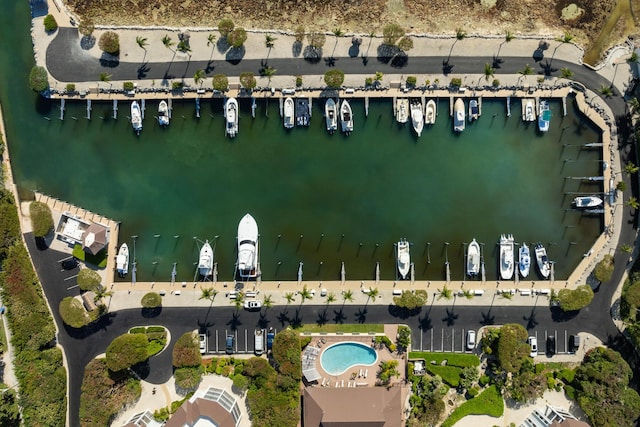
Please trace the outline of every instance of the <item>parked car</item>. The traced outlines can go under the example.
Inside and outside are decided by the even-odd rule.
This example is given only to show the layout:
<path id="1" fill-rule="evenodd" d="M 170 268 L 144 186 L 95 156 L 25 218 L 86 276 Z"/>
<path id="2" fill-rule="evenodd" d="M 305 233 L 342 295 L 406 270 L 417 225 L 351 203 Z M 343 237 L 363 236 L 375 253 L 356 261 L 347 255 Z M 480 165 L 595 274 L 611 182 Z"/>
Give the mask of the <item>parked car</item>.
<path id="1" fill-rule="evenodd" d="M 579 349 L 580 345 L 580 337 L 577 335 L 570 335 L 569 340 L 569 352 L 574 353 Z"/>
<path id="2" fill-rule="evenodd" d="M 226 340 L 226 353 L 229 354 L 233 354 L 234 352 L 234 343 L 235 339 L 234 335 L 227 335 Z"/>
<path id="3" fill-rule="evenodd" d="M 469 330 L 468 332 L 467 330 L 466 343 L 466 349 L 471 351 L 475 348 L 476 344 L 476 332 L 473 330 Z"/>
<path id="4" fill-rule="evenodd" d="M 246 300 L 244 303 L 244 308 L 250 310 L 260 309 L 262 305 L 261 301 L 257 300 Z"/>
<path id="5" fill-rule="evenodd" d="M 61 265 L 64 270 L 71 270 L 77 268 L 79 264 L 76 258 L 75 257 L 71 257 L 66 259 L 61 262 Z"/>
<path id="6" fill-rule="evenodd" d="M 205 334 L 199 334 L 199 346 L 200 352 L 201 354 L 205 354 L 207 351 L 207 338 Z"/>
<path id="7" fill-rule="evenodd" d="M 272 348 L 273 342 L 275 337 L 275 333 L 270 329 L 268 333 L 267 332 L 267 337 L 266 341 L 267 345 L 267 350 L 271 350 Z"/>
<path id="8" fill-rule="evenodd" d="M 556 341 L 555 336 L 549 336 L 547 337 L 546 346 L 546 352 L 549 357 L 553 356 L 556 352 Z"/>
<path id="9" fill-rule="evenodd" d="M 535 358 L 538 354 L 537 338 L 534 336 L 530 336 L 527 340 L 527 341 L 531 348 L 530 357 Z"/>

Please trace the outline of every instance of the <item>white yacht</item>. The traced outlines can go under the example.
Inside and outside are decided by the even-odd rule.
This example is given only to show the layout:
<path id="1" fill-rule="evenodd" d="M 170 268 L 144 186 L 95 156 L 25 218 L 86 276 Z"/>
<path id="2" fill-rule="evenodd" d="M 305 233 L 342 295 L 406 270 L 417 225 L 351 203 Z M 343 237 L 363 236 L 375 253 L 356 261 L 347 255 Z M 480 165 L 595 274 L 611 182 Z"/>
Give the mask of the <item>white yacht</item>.
<path id="1" fill-rule="evenodd" d="M 540 272 L 543 278 L 547 279 L 550 274 L 551 266 L 547 256 L 546 250 L 541 243 L 536 243 L 534 246 L 535 253 L 537 265 Z"/>
<path id="2" fill-rule="evenodd" d="M 226 133 L 230 138 L 234 138 L 238 132 L 238 101 L 234 98 L 229 98 L 225 104 L 226 131 Z"/>
<path id="3" fill-rule="evenodd" d="M 409 242 L 405 239 L 401 239 L 396 245 L 397 259 L 396 258 L 398 271 L 402 279 L 406 279 L 409 273 L 410 269 L 410 246 Z"/>
<path id="4" fill-rule="evenodd" d="M 134 130 L 139 135 L 142 128 L 142 119 L 141 110 L 139 105 L 136 101 L 132 101 L 130 110 L 131 118 L 131 123 Z"/>
<path id="5" fill-rule="evenodd" d="M 351 106 L 347 100 L 343 100 L 341 104 L 340 111 L 340 116 L 342 132 L 349 134 L 353 131 L 353 119 Z"/>
<path id="6" fill-rule="evenodd" d="M 534 100 L 530 99 L 524 99 L 522 100 L 523 104 L 522 117 L 523 121 L 528 122 L 532 122 L 536 120 L 536 117 L 534 105 Z"/>
<path id="7" fill-rule="evenodd" d="M 584 196 L 582 197 L 578 197 L 574 198 L 574 203 L 575 207 L 580 209 L 587 208 L 592 208 L 597 207 L 603 204 L 603 200 L 601 198 L 594 196 Z"/>
<path id="8" fill-rule="evenodd" d="M 250 214 L 246 214 L 241 220 L 238 225 L 237 244 L 238 255 L 237 262 L 237 267 L 240 277 L 245 278 L 255 278 L 258 274 L 258 227 L 256 221 Z"/>
<path id="9" fill-rule="evenodd" d="M 465 107 L 464 102 L 461 98 L 457 98 L 454 104 L 454 115 L 453 119 L 454 125 L 454 132 L 460 132 L 464 131 L 465 127 Z"/>
<path id="10" fill-rule="evenodd" d="M 128 274 L 129 262 L 129 254 L 128 245 L 124 242 L 120 247 L 118 253 L 116 257 L 116 269 L 119 277 L 123 277 Z"/>
<path id="11" fill-rule="evenodd" d="M 435 124 L 437 112 L 436 107 L 437 109 L 436 104 L 434 100 L 430 99 L 427 103 L 426 105 L 425 124 L 430 125 L 431 125 Z"/>
<path id="12" fill-rule="evenodd" d="M 419 138 L 424 126 L 424 116 L 421 101 L 417 100 L 413 100 L 411 103 L 410 109 L 413 128 L 416 133 Z"/>
<path id="13" fill-rule="evenodd" d="M 397 122 L 401 124 L 405 124 L 408 120 L 409 116 L 409 100 L 406 98 L 401 98 L 396 100 L 396 118 Z"/>
<path id="14" fill-rule="evenodd" d="M 198 267 L 198 271 L 201 276 L 205 278 L 209 277 L 213 275 L 213 263 L 214 259 L 213 254 L 213 250 L 210 244 L 207 239 L 203 245 L 200 250 Z"/>
<path id="15" fill-rule="evenodd" d="M 480 246 L 474 237 L 468 247 L 467 254 L 467 275 L 472 276 L 477 276 L 480 271 Z"/>
<path id="16" fill-rule="evenodd" d="M 501 235 L 499 244 L 500 246 L 500 275 L 503 280 L 509 280 L 513 277 L 514 269 L 514 239 L 513 235 L 505 235 Z"/>
<path id="17" fill-rule="evenodd" d="M 283 116 L 284 127 L 287 129 L 292 129 L 295 125 L 295 105 L 293 100 L 291 97 L 287 97 L 284 101 Z"/>
<path id="18" fill-rule="evenodd" d="M 528 246 L 523 242 L 521 247 L 519 249 L 519 270 L 521 277 L 525 278 L 529 275 L 531 258 L 530 257 L 530 251 Z"/>
<path id="19" fill-rule="evenodd" d="M 478 119 L 479 115 L 479 108 L 478 101 L 475 99 L 471 99 L 469 102 L 469 114 L 468 112 L 469 118 L 468 117 L 470 123 Z"/>
<path id="20" fill-rule="evenodd" d="M 548 102 L 545 100 L 541 100 L 540 103 L 539 108 L 538 123 L 538 127 L 541 132 L 545 132 L 549 130 L 551 114 L 550 108 Z"/>
<path id="21" fill-rule="evenodd" d="M 325 103 L 325 118 L 327 131 L 331 134 L 337 130 L 337 119 L 338 113 L 336 104 L 333 98 L 328 98 Z"/>
<path id="22" fill-rule="evenodd" d="M 170 121 L 169 116 L 168 106 L 167 101 L 163 100 L 159 103 L 158 112 L 158 123 L 162 126 L 168 126 Z"/>

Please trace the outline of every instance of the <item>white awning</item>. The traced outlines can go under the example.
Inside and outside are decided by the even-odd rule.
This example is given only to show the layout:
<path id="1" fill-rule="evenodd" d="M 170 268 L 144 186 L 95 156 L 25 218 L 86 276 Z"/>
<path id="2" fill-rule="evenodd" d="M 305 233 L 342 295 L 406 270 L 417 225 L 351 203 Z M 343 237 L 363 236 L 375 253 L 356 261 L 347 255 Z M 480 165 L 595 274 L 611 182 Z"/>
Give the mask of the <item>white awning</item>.
<path id="1" fill-rule="evenodd" d="M 316 381 L 322 377 L 316 368 L 311 368 L 309 369 L 303 370 L 303 374 L 307 381 L 310 382 Z"/>

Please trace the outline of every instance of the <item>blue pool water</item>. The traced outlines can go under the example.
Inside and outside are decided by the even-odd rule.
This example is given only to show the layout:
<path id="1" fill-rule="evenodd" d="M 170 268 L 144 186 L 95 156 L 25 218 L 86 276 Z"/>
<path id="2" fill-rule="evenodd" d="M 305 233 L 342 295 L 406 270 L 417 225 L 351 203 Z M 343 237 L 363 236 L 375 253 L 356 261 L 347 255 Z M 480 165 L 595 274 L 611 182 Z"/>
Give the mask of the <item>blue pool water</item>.
<path id="1" fill-rule="evenodd" d="M 355 342 L 345 342 L 330 346 L 321 354 L 321 364 L 324 371 L 331 375 L 339 375 L 343 373 L 353 366 L 360 365 L 372 366 L 377 360 L 377 355 L 376 351 L 368 346 Z"/>

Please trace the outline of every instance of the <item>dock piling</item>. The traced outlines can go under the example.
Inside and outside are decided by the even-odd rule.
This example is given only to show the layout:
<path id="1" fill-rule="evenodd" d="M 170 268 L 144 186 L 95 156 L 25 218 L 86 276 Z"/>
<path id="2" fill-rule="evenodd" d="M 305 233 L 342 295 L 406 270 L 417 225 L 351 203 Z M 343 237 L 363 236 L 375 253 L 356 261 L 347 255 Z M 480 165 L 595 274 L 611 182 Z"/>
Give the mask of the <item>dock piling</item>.
<path id="1" fill-rule="evenodd" d="M 478 99 L 478 110 L 479 108 L 478 115 L 481 116 L 482 114 L 482 96 L 479 96 Z"/>

